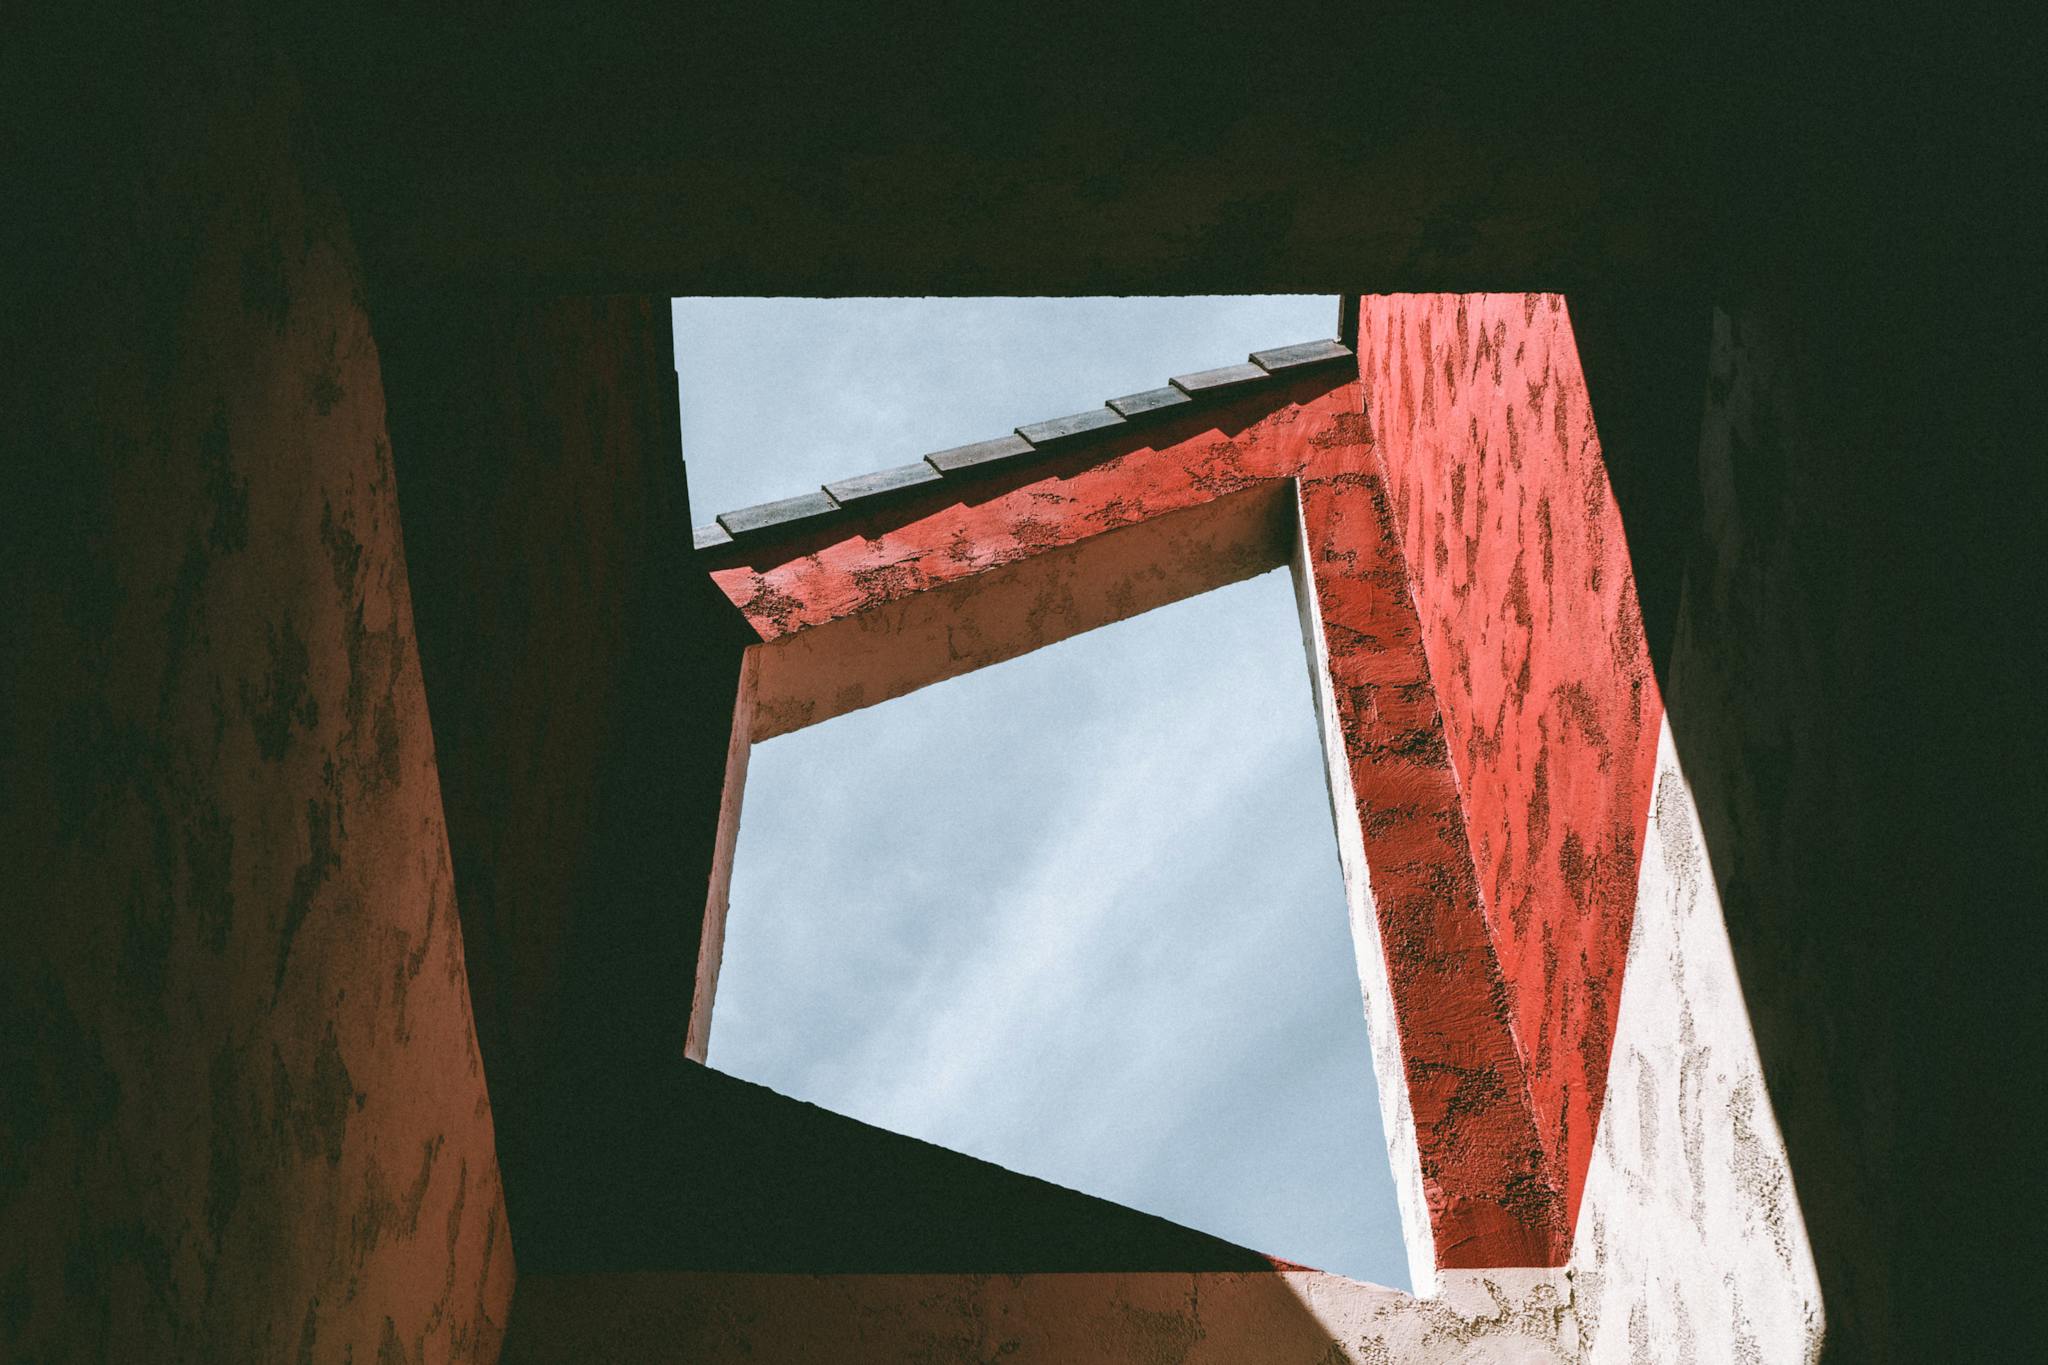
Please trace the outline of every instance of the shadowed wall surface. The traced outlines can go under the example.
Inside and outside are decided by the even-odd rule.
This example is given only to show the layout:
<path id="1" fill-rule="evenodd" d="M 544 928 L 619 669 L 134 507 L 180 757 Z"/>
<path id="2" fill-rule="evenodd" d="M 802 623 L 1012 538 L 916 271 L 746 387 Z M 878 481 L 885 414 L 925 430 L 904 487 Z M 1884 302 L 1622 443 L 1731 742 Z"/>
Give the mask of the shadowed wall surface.
<path id="1" fill-rule="evenodd" d="M 0 984 L 0 1352 L 10 1359 L 495 1360 L 515 1277 L 484 1075 L 470 1024 L 464 953 L 413 626 L 379 366 L 345 217 L 313 167 L 298 157 L 306 129 L 290 82 L 261 48 L 233 31 L 190 53 L 175 89 L 126 130 L 145 173 L 113 183 L 84 240 L 96 249 L 92 285 L 33 315 L 46 328 L 34 352 L 14 352 L 7 408 L 24 464 L 10 458 L 6 556 L 4 935 Z"/>
<path id="2" fill-rule="evenodd" d="M 491 1079 L 509 1200 L 531 1265 L 549 1264 L 555 1243 L 527 1211 L 553 1202 L 540 1192 L 568 1164 L 603 1165 L 609 1149 L 584 1138 L 585 1121 L 676 1064 L 681 1054 L 711 850 L 680 833 L 717 820 L 726 725 L 701 719 L 729 712 L 738 671 L 737 619 L 689 566 L 687 490 L 675 440 L 674 383 L 665 301 L 628 296 L 561 299 L 458 293 L 380 296 L 374 312 L 384 344 L 398 477 L 432 718 L 477 1007 L 477 1032 Z"/>

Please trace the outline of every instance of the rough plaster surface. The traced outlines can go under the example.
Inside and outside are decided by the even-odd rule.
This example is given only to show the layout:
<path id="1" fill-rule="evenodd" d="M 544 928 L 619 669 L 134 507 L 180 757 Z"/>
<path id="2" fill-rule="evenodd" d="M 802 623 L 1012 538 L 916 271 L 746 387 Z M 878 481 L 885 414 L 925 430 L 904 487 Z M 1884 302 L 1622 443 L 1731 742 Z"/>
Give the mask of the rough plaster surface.
<path id="1" fill-rule="evenodd" d="M 1291 477 L 1325 449 L 1350 439 L 1357 394 L 1337 375 L 1306 378 L 1194 416 L 1116 430 L 1073 455 L 1034 458 L 1020 469 L 994 464 L 985 476 L 947 480 L 924 494 L 862 518 L 838 517 L 828 540 L 740 547 L 713 555 L 714 577 L 765 641 L 774 642 L 940 586 L 950 585 L 1170 513 L 1199 507 L 1273 479 Z"/>
<path id="2" fill-rule="evenodd" d="M 1359 355 L 1374 449 L 1387 478 L 1444 726 L 1489 934 L 1510 992 L 1516 1038 L 1548 1167 L 1565 1197 L 1565 1224 L 1575 1217 L 1600 1108 L 1632 910 L 1661 711 L 1619 511 L 1610 488 L 1565 299 L 1557 294 L 1371 295 L 1360 301 Z"/>
<path id="3" fill-rule="evenodd" d="M 2010 866 L 2004 833 L 1981 818 L 1986 791 L 1968 778 L 1968 723 L 1901 724 L 1922 698 L 1956 694 L 1953 670 L 1981 655 L 1931 661 L 1966 625 L 1936 574 L 1961 572 L 1945 538 L 1937 554 L 1913 539 L 1928 504 L 1958 481 L 1927 466 L 1927 432 L 1952 440 L 1953 394 L 1931 409 L 1888 361 L 1901 319 L 1890 300 L 1825 311 L 1788 308 L 1788 291 L 1735 295 L 1713 311 L 1698 458 L 1702 534 L 1690 552 L 1667 685 L 1670 724 L 1691 786 L 1771 1096 L 1795 1174 L 1824 1297 L 1830 1360 L 2000 1359 L 2010 1319 L 1932 1309 L 1936 1300 L 1959 1304 L 2028 1243 L 1997 1232 L 2008 1200 L 1979 1198 L 1977 1183 L 1933 1174 L 1958 1157 L 1999 1171 L 2024 1129 L 1976 1120 L 1985 1074 L 1973 1060 L 2033 1054 L 2014 1034 L 1980 1049 L 1971 1013 L 1999 990 L 1969 970 L 1973 926 L 2008 924 L 1999 899 L 1977 899 L 1957 875 L 1966 851 L 1984 867 Z M 1899 519 L 1881 538 L 1869 528 L 1887 511 Z"/>
<path id="4" fill-rule="evenodd" d="M 1699 815 L 1666 724 L 1662 729 L 1608 1095 L 1596 1139 L 1572 1262 L 1575 1304 L 1589 1362 L 1806 1362 L 1819 1358 L 1825 1323 L 1813 1254 L 1741 990 Z"/>
<path id="5" fill-rule="evenodd" d="M 1310 663 L 1363 989 L 1386 992 L 1386 1006 L 1367 1003 L 1368 1015 L 1391 1019 L 1399 1055 L 1376 1043 L 1384 1124 L 1404 1206 L 1414 1193 L 1406 1157 L 1414 1151 L 1433 1247 L 1413 1268 L 1553 1265 L 1562 1261 L 1568 1235 L 1558 1183 L 1544 1156 L 1512 1027 L 1509 990 L 1496 960 L 1466 839 L 1458 786 L 1446 747 L 1444 727 L 1385 486 L 1368 446 L 1360 441 L 1333 467 L 1304 474 L 1300 482 L 1304 613 L 1310 617 Z M 1404 1225 L 1418 1231 L 1420 1220 L 1404 1211 Z M 1430 1285 L 1434 1275 L 1417 1273 L 1417 1289 Z"/>
<path id="6" fill-rule="evenodd" d="M 770 738 L 1180 599 L 1270 569 L 1285 561 L 1291 498 L 1272 480 L 1192 506 L 1169 509 L 1105 533 L 1047 546 L 1031 557 L 994 560 L 970 577 L 936 577 L 924 590 L 879 599 L 858 612 L 787 634 L 750 651 L 760 675 L 753 722 L 755 740 Z"/>
<path id="7" fill-rule="evenodd" d="M 228 35 L 182 74 L 182 102 L 140 131 L 163 177 L 107 178 L 105 216 L 80 223 L 105 287 L 53 317 L 13 416 L 39 496 L 9 507 L 4 836 L 5 942 L 0 975 L 0 1354 L 11 1360 L 492 1360 L 514 1280 L 413 631 L 379 372 L 344 219 L 299 158 L 304 135 L 283 82 Z"/>

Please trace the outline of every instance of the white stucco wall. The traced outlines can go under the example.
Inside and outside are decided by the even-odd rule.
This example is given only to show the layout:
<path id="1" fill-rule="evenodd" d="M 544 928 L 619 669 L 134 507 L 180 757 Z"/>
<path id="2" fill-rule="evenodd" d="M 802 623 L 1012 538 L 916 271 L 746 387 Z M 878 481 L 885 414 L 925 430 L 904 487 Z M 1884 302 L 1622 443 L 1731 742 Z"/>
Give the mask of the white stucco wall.
<path id="1" fill-rule="evenodd" d="M 1699 820 L 1666 720 L 1660 735 L 1657 771 L 1608 1088 L 1574 1243 L 1573 1298 L 1587 1361 L 1705 1365 L 1808 1361 L 1817 1358 L 1825 1322 L 1813 1258 L 1746 1012 Z"/>

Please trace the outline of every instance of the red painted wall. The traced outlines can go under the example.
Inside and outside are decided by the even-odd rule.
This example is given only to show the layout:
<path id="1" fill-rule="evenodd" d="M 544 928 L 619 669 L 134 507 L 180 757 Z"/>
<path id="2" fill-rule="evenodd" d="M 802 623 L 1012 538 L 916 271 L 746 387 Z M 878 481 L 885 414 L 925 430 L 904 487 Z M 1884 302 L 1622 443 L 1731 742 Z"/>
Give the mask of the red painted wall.
<path id="1" fill-rule="evenodd" d="M 1570 1248 L 1559 1183 L 1538 1137 L 1501 974 L 1484 915 L 1421 619 L 1415 610 L 1389 499 L 1362 421 L 1351 416 L 1351 438 L 1301 477 L 1302 531 L 1327 661 L 1334 722 L 1341 731 L 1395 1017 L 1438 1266 L 1444 1269 L 1562 1264 Z"/>
<path id="2" fill-rule="evenodd" d="M 1600 1109 L 1631 924 L 1661 715 L 1624 535 L 1609 483 L 1564 298 L 1557 295 L 1368 295 L 1360 304 L 1359 355 L 1374 451 L 1385 473 L 1459 787 L 1465 827 L 1547 1158 L 1556 1167 L 1574 1220 Z"/>
<path id="3" fill-rule="evenodd" d="M 1301 470 L 1322 450 L 1356 438 L 1357 389 L 1325 377 L 1296 382 L 1278 404 L 1270 394 L 1204 410 L 1201 416 L 1137 428 L 1066 457 L 1040 458 L 1015 473 L 998 466 L 985 478 L 948 481 L 920 500 L 837 525 L 825 544 L 766 545 L 758 550 L 724 552 L 732 566 L 715 569 L 714 578 L 767 642 L 857 614 L 888 601 L 961 581 L 1132 524 L 1203 505 Z"/>

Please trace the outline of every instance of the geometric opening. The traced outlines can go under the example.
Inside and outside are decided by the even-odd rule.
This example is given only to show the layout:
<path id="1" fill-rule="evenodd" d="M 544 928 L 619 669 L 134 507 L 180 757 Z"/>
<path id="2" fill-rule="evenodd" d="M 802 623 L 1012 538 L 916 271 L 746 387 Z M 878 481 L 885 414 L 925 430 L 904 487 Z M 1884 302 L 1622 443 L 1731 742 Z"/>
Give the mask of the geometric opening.
<path id="1" fill-rule="evenodd" d="M 706 1064 L 837 1112 L 1176 1221 L 1280 1258 L 1399 1288 L 1408 1279 L 1293 588 L 1278 569 L 757 745 L 749 760 Z"/>

